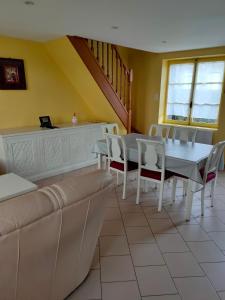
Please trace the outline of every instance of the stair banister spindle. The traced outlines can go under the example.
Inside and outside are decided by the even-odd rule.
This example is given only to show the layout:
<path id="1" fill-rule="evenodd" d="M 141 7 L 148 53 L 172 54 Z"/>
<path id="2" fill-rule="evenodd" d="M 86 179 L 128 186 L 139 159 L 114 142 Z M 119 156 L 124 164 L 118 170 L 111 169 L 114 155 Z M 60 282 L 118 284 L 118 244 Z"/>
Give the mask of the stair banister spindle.
<path id="1" fill-rule="evenodd" d="M 122 99 L 122 62 L 120 58 L 120 99 Z"/>
<path id="2" fill-rule="evenodd" d="M 124 65 L 123 64 L 124 74 L 124 100 L 125 108 L 127 108 L 126 101 L 126 69 Z"/>
<path id="3" fill-rule="evenodd" d="M 107 42 L 107 76 L 109 79 L 109 45 Z"/>
<path id="4" fill-rule="evenodd" d="M 102 65 L 103 71 L 105 69 L 104 62 L 104 42 L 102 42 Z"/>
<path id="5" fill-rule="evenodd" d="M 111 64 L 112 74 L 112 86 L 114 83 L 114 61 L 113 56 L 114 58 L 113 51 L 113 45 L 111 45 L 112 60 L 112 66 Z"/>
<path id="6" fill-rule="evenodd" d="M 128 108 L 128 124 L 127 129 L 128 127 L 128 132 L 131 132 L 131 119 L 132 115 L 131 104 L 131 86 L 133 79 L 133 71 L 132 68 L 129 72 L 128 85 L 129 90 L 128 91 L 128 96 L 129 94 L 128 101 L 129 101 L 128 104 L 129 105 Z"/>
<path id="7" fill-rule="evenodd" d="M 117 52 L 115 52 L 116 54 L 116 92 L 118 92 L 118 56 Z"/>
<path id="8" fill-rule="evenodd" d="M 97 59 L 99 62 L 99 42 L 97 40 L 97 46 L 96 44 L 97 48 Z"/>

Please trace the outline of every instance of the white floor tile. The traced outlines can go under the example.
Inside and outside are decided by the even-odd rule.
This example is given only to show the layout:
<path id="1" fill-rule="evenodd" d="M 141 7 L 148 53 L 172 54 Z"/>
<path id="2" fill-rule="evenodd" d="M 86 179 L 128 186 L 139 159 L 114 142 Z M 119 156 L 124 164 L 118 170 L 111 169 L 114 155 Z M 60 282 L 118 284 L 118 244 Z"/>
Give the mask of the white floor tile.
<path id="1" fill-rule="evenodd" d="M 124 221 L 126 227 L 139 226 L 147 226 L 148 224 L 146 218 L 143 213 L 128 213 L 123 215 Z"/>
<path id="2" fill-rule="evenodd" d="M 169 294 L 176 294 L 177 292 L 171 277 L 166 266 L 152 266 L 150 267 L 137 267 L 135 268 L 139 286 L 140 287 L 141 295 L 144 296 L 156 295 Z"/>
<path id="3" fill-rule="evenodd" d="M 156 234 L 169 233 L 177 233 L 176 227 L 173 224 L 169 219 L 150 219 L 149 222 L 152 232 Z"/>
<path id="4" fill-rule="evenodd" d="M 225 250 L 225 232 L 211 232 L 210 234 L 209 232 L 209 237 L 213 240 L 214 240 L 217 245 L 221 250 Z"/>
<path id="5" fill-rule="evenodd" d="M 123 300 L 127 299 L 132 300 L 140 300 L 141 298 L 139 291 L 138 286 L 136 281 L 130 281 L 128 282 L 123 282 L 103 283 L 102 286 L 102 300 Z"/>
<path id="6" fill-rule="evenodd" d="M 103 224 L 102 229 L 100 234 L 101 236 L 110 235 L 125 235 L 125 231 L 123 225 L 122 220 L 113 220 L 111 221 L 105 221 Z"/>
<path id="7" fill-rule="evenodd" d="M 164 295 L 162 296 L 156 296 L 142 297 L 142 300 L 181 300 L 180 296 L 178 295 Z"/>
<path id="8" fill-rule="evenodd" d="M 149 227 L 145 226 L 147 227 L 127 227 L 126 230 L 128 240 L 129 244 L 147 243 L 155 243 L 155 240 L 151 231 Z"/>
<path id="9" fill-rule="evenodd" d="M 185 243 L 179 234 L 158 234 L 160 235 L 156 235 L 156 240 L 158 244 L 161 251 L 164 252 L 184 252 L 189 251 Z"/>
<path id="10" fill-rule="evenodd" d="M 204 270 L 207 276 L 210 280 L 212 283 L 212 284 L 217 291 L 224 291 L 225 289 L 225 262 L 222 262 L 218 263 L 202 263 L 201 266 Z"/>
<path id="11" fill-rule="evenodd" d="M 188 245 L 191 250 L 193 254 L 196 258 L 198 262 L 216 262 L 225 261 L 225 257 L 222 252 L 216 245 L 213 241 L 204 241 L 202 242 L 188 242 Z"/>
<path id="12" fill-rule="evenodd" d="M 110 256 L 106 257 L 101 257 L 100 261 L 101 263 L 101 278 L 102 282 L 124 281 L 135 280 L 137 280 L 136 279 L 131 258 L 130 256 Z"/>
<path id="13" fill-rule="evenodd" d="M 174 281 L 182 300 L 219 300 L 219 299 L 215 291 L 209 281 L 206 277 L 190 277 L 188 278 L 175 278 Z"/>
<path id="14" fill-rule="evenodd" d="M 100 237 L 100 256 L 120 255 L 125 255 L 129 254 L 129 250 L 126 238 L 124 237 L 126 236 L 102 236 L 104 237 Z"/>
<path id="15" fill-rule="evenodd" d="M 182 226 L 178 226 L 177 228 L 179 232 L 185 241 L 203 241 L 210 240 L 210 239 L 204 230 L 198 225 L 180 225 Z"/>
<path id="16" fill-rule="evenodd" d="M 192 254 L 190 252 L 186 252 L 184 253 L 168 253 L 164 254 L 164 258 L 165 260 L 171 275 L 174 277 L 183 277 L 200 276 L 204 276 L 204 274 L 199 265 L 196 261 Z"/>
<path id="17" fill-rule="evenodd" d="M 133 262 L 135 266 L 140 266 L 159 265 L 164 265 L 165 263 L 161 254 L 156 244 L 136 244 L 134 245 L 130 245 L 130 249 Z"/>

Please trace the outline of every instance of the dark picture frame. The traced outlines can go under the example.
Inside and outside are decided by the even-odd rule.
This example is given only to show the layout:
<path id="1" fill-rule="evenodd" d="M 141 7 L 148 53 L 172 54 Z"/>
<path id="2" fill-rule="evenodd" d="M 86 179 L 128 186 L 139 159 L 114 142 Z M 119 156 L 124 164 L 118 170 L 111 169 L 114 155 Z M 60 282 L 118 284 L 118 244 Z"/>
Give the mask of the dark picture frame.
<path id="1" fill-rule="evenodd" d="M 24 66 L 24 61 L 21 59 L 4 58 L 0 58 L 0 89 L 5 90 L 25 90 L 26 88 L 26 82 Z"/>

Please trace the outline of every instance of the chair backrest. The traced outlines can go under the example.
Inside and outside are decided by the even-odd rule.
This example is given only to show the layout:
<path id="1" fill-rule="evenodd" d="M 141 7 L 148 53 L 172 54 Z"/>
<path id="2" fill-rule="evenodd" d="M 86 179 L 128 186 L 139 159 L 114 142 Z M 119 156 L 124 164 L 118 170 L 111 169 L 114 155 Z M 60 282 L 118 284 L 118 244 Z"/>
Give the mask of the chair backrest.
<path id="1" fill-rule="evenodd" d="M 127 150 L 125 142 L 123 136 L 118 135 L 114 134 L 108 134 L 106 133 L 105 135 L 107 144 L 107 148 L 108 156 L 109 161 L 116 161 L 122 163 L 126 163 L 127 161 Z"/>
<path id="2" fill-rule="evenodd" d="M 149 136 L 153 136 L 166 137 L 164 138 L 168 139 L 170 131 L 171 126 L 167 125 L 152 124 L 150 127 L 149 132 Z"/>
<path id="3" fill-rule="evenodd" d="M 193 143 L 195 142 L 197 131 L 197 129 L 188 128 L 184 128 L 174 127 L 173 134 L 172 140 L 173 138 L 173 140 L 177 139 L 181 141 L 182 142 L 186 142 L 191 141 Z"/>
<path id="4" fill-rule="evenodd" d="M 105 124 L 101 126 L 102 128 L 102 132 L 104 137 L 105 137 L 105 133 L 114 134 L 119 134 L 119 128 L 117 123 L 114 123 L 110 124 Z"/>
<path id="5" fill-rule="evenodd" d="M 141 169 L 145 169 L 153 171 L 161 172 L 162 173 L 162 177 L 160 178 L 164 178 L 165 168 L 165 143 L 162 141 L 155 141 L 143 139 L 137 139 L 138 149 L 138 160 L 139 170 Z"/>
<path id="6" fill-rule="evenodd" d="M 225 146 L 225 141 L 221 141 L 214 145 L 207 160 L 204 171 L 204 175 L 203 180 L 205 183 L 207 176 L 207 174 L 211 172 L 215 172 L 217 171 L 219 166 L 220 160 L 223 154 Z"/>

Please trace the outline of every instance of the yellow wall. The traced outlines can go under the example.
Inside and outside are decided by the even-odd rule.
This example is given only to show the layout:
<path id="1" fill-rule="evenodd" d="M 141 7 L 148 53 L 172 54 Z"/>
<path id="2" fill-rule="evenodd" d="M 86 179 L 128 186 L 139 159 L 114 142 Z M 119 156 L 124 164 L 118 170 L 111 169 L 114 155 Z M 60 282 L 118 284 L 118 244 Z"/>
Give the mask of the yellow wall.
<path id="1" fill-rule="evenodd" d="M 129 67 L 133 68 L 134 72 L 133 95 L 133 126 L 138 130 L 146 133 L 151 123 L 158 123 L 160 103 L 160 91 L 161 83 L 162 67 L 164 60 L 171 59 L 206 56 L 225 54 L 225 47 L 219 47 L 217 48 L 201 49 L 197 50 L 173 52 L 167 53 L 158 53 L 160 54 L 136 50 L 129 50 Z M 220 112 L 219 125 L 219 129 L 214 134 L 214 141 L 225 140 L 225 123 L 224 119 L 225 111 L 225 96 L 223 92 L 222 104 Z"/>
<path id="2" fill-rule="evenodd" d="M 51 55 L 55 62 L 62 71 L 76 91 L 81 95 L 85 103 L 93 115 L 93 120 L 102 121 L 113 122 L 117 122 L 121 130 L 125 133 L 124 127 L 111 106 L 100 89 L 95 81 L 91 75 L 78 54 L 71 44 L 69 40 L 65 37 L 60 39 L 49 42 L 46 45 L 49 55 Z"/>
<path id="3" fill-rule="evenodd" d="M 63 74 L 48 54 L 44 45 L 40 43 L 16 39 L 4 37 L 0 37 L 0 57 L 7 57 L 24 59 L 27 85 L 27 90 L 0 90 L 0 128 L 18 127 L 25 126 L 38 125 L 39 121 L 38 117 L 41 115 L 50 115 L 54 123 L 70 122 L 74 111 L 77 113 L 79 120 L 84 121 L 93 120 L 93 113 L 85 103 L 83 99 L 77 91 L 71 84 L 67 77 Z"/>

